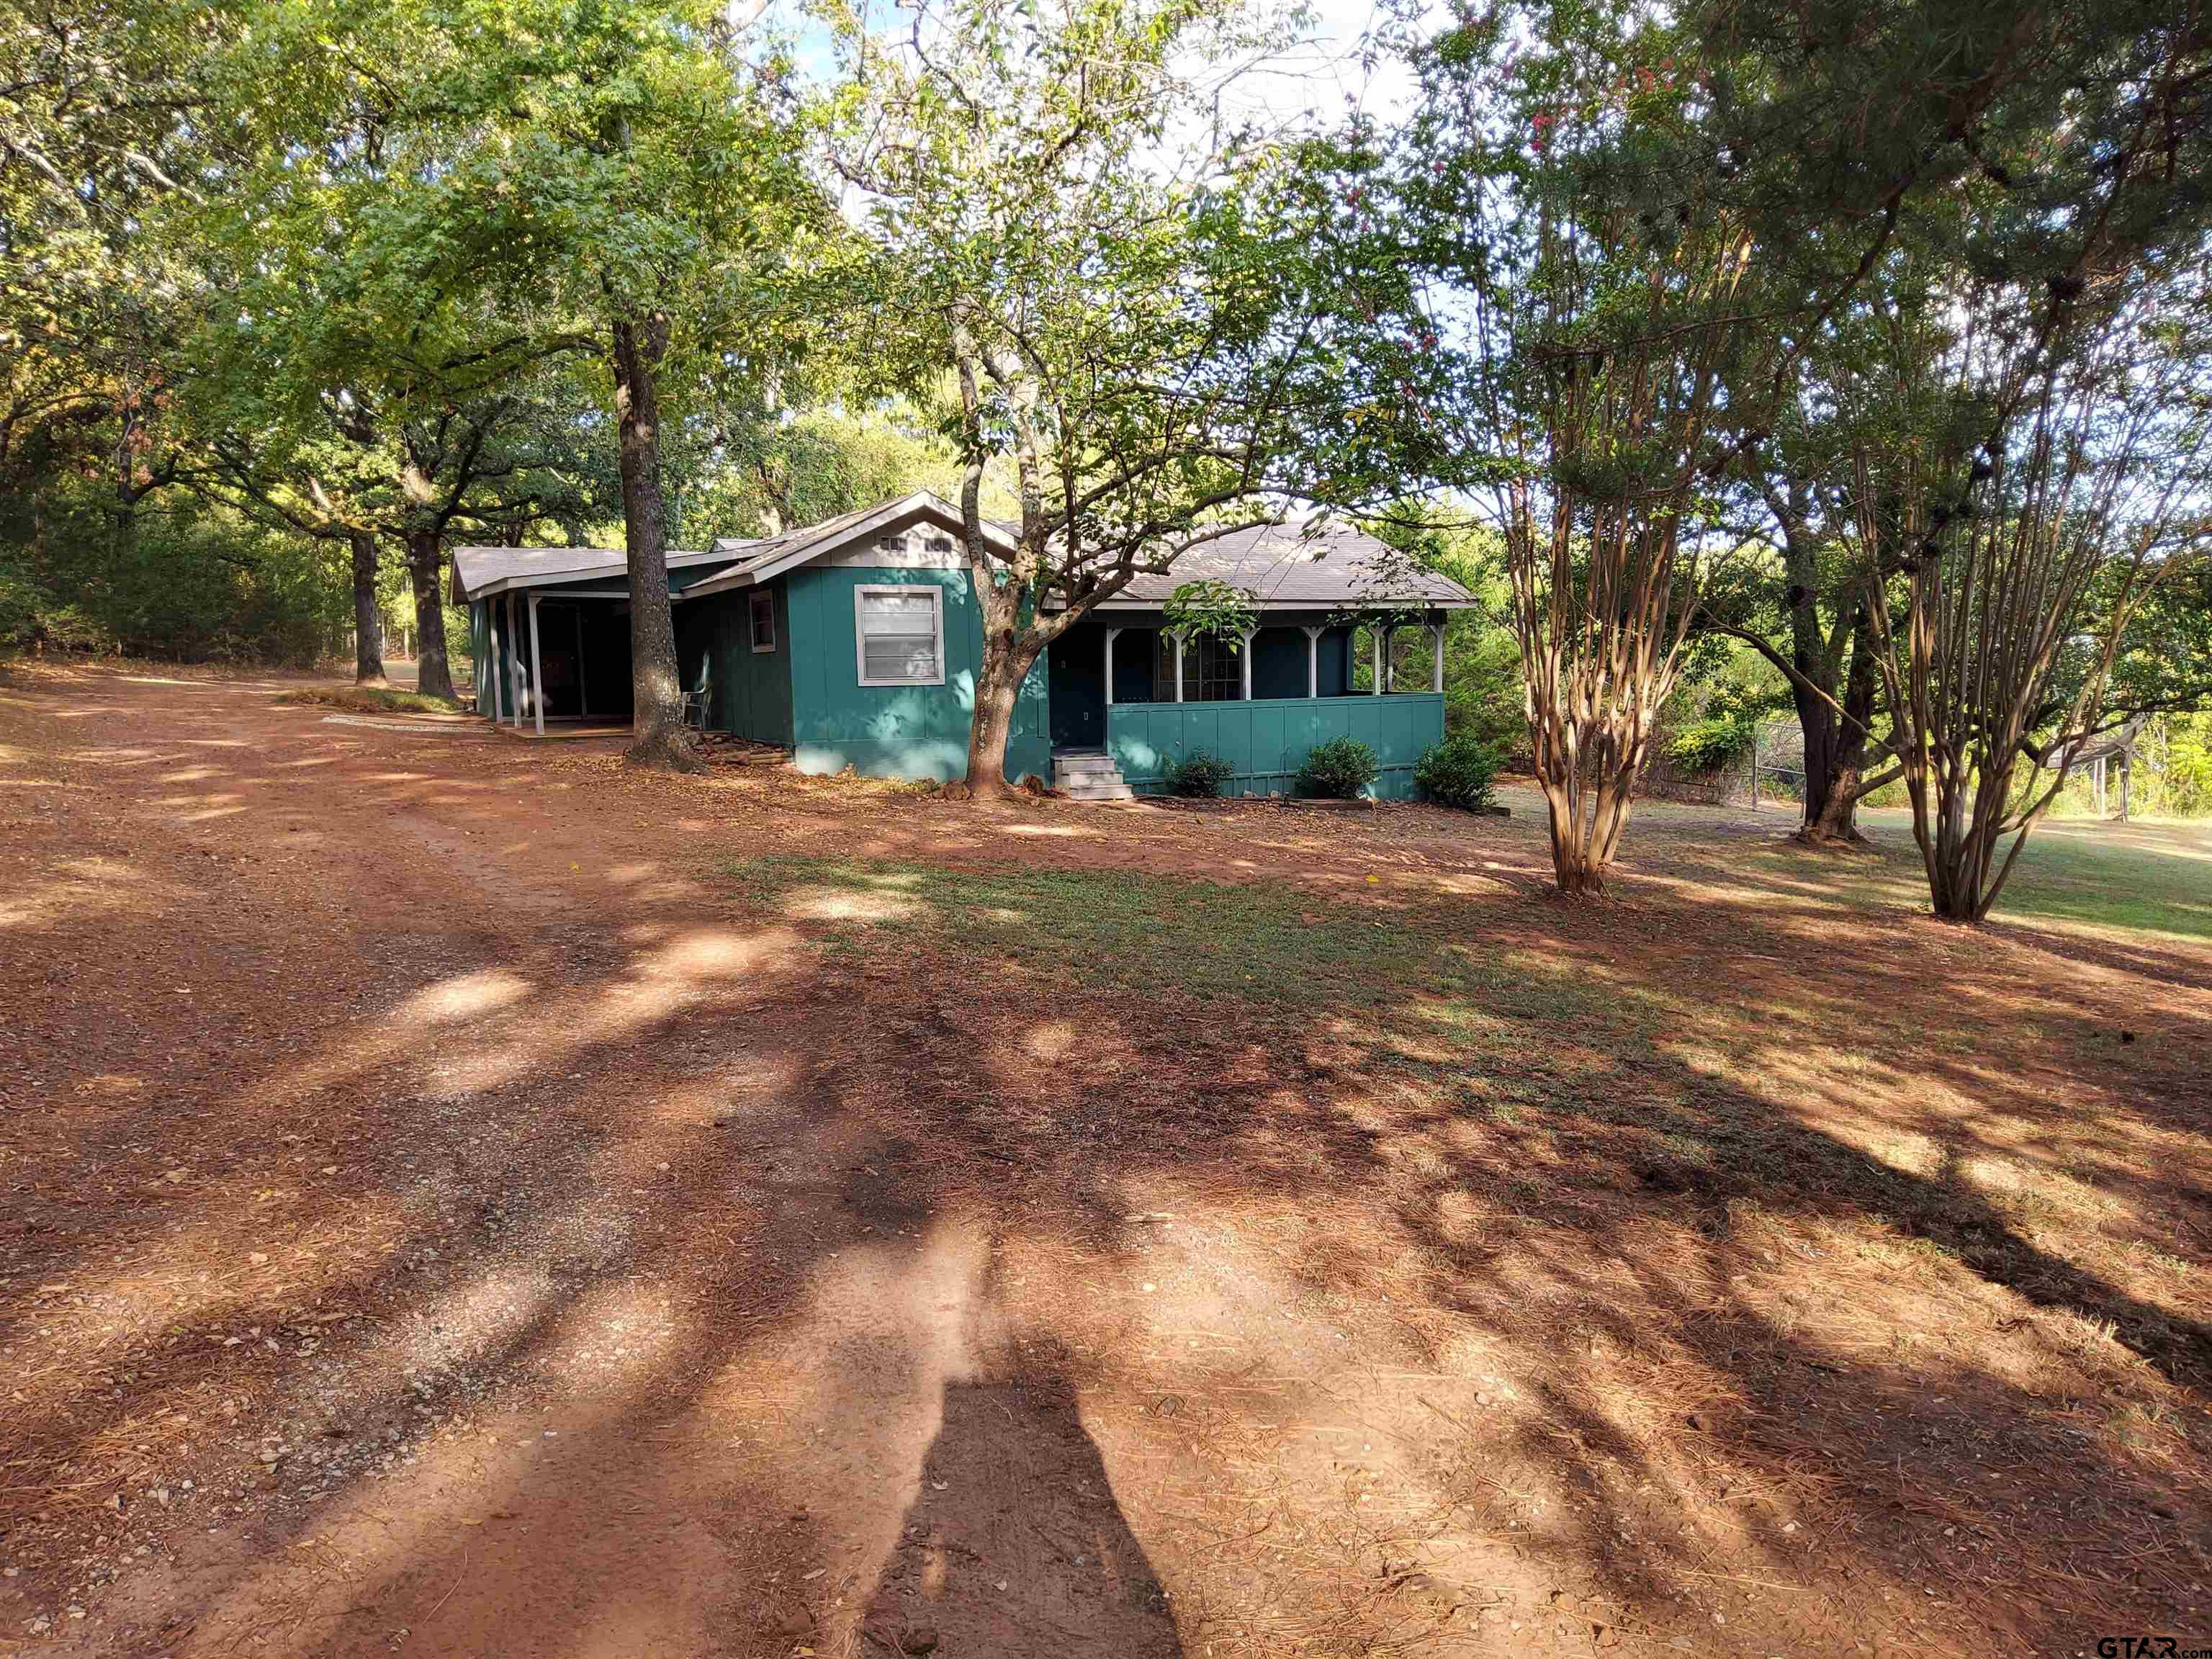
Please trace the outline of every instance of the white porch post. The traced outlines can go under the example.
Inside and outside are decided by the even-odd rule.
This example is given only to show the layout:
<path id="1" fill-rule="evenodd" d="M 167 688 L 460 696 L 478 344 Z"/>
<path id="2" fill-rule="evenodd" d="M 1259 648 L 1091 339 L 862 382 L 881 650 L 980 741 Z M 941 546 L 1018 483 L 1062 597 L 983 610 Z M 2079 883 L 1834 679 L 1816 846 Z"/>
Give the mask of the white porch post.
<path id="1" fill-rule="evenodd" d="M 1115 640 L 1122 629 L 1109 627 L 1104 629 L 1104 660 L 1105 703 L 1109 708 L 1115 702 L 1114 683 L 1115 650 Z"/>
<path id="2" fill-rule="evenodd" d="M 1386 630 L 1378 626 L 1370 626 L 1372 666 L 1371 695 L 1381 696 L 1384 690 Z"/>
<path id="3" fill-rule="evenodd" d="M 489 696 L 491 716 L 496 725 L 502 717 L 501 702 L 501 680 L 502 677 L 501 636 L 498 621 L 500 605 L 496 599 L 485 601 L 484 608 L 490 640 L 490 657 L 487 667 L 487 690 Z"/>
<path id="4" fill-rule="evenodd" d="M 1174 641 L 1175 674 L 1174 678 L 1175 702 L 1179 704 L 1184 702 L 1184 637 L 1180 630 L 1169 630 L 1169 637 Z"/>
<path id="5" fill-rule="evenodd" d="M 1304 631 L 1307 636 L 1309 647 L 1308 655 L 1307 697 L 1310 700 L 1318 698 L 1318 640 L 1323 631 L 1323 627 L 1316 625 L 1304 625 Z"/>
<path id="6" fill-rule="evenodd" d="M 1444 624 L 1439 623 L 1432 627 L 1432 692 L 1441 694 L 1444 689 Z"/>
<path id="7" fill-rule="evenodd" d="M 544 730 L 544 702 L 540 662 L 540 635 L 538 617 L 539 597 L 533 593 L 529 601 L 531 676 L 533 694 L 532 700 L 536 734 L 542 737 Z"/>
<path id="8" fill-rule="evenodd" d="M 1242 699 L 1249 702 L 1253 697 L 1253 646 L 1258 631 L 1256 628 L 1243 630 L 1241 637 L 1240 655 L 1242 665 Z"/>

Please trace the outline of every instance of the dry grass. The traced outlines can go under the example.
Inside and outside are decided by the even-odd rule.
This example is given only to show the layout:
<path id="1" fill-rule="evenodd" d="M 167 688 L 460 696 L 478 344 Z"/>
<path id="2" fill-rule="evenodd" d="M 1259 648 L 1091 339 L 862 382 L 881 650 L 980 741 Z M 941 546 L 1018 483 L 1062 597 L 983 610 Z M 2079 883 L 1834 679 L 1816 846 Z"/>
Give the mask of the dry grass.
<path id="1" fill-rule="evenodd" d="M 459 699 L 434 696 L 403 688 L 352 685 L 341 687 L 313 685 L 283 692 L 276 701 L 285 703 L 335 708 L 356 713 L 380 713 L 458 714 L 467 711 Z"/>

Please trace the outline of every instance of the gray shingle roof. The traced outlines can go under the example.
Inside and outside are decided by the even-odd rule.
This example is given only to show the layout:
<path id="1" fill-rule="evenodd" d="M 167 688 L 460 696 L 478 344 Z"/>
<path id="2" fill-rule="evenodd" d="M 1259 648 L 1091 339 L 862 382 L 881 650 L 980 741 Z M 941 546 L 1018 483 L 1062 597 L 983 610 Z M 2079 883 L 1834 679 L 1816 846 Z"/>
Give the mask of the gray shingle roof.
<path id="1" fill-rule="evenodd" d="M 1224 582 L 1249 595 L 1263 608 L 1346 609 L 1392 607 L 1462 608 L 1478 603 L 1465 589 L 1444 576 L 1422 569 L 1373 537 L 1352 526 L 1333 523 L 1309 535 L 1300 524 L 1257 526 L 1199 544 L 1177 558 L 1167 574 L 1139 575 L 1108 605 L 1159 607 L 1182 585 L 1204 580 Z"/>
<path id="2" fill-rule="evenodd" d="M 1310 534 L 1302 525 L 1259 526 L 1200 544 L 1180 556 L 1169 574 L 1141 575 L 1109 602 L 1109 608 L 1157 608 L 1184 583 L 1221 580 L 1249 594 L 1263 608 L 1323 610 L 1394 607 L 1462 608 L 1477 603 L 1468 592 L 1446 577 L 1420 569 L 1372 537 L 1348 525 L 1332 523 Z M 957 509 L 926 490 L 760 540 L 720 538 L 707 550 L 672 550 L 666 557 L 671 567 L 720 566 L 690 591 L 698 594 L 748 584 L 754 577 L 829 551 L 872 520 L 902 521 L 915 514 L 957 525 Z M 620 579 L 628 569 L 623 552 L 605 549 L 466 547 L 453 550 L 454 586 L 463 600 L 516 588 Z"/>

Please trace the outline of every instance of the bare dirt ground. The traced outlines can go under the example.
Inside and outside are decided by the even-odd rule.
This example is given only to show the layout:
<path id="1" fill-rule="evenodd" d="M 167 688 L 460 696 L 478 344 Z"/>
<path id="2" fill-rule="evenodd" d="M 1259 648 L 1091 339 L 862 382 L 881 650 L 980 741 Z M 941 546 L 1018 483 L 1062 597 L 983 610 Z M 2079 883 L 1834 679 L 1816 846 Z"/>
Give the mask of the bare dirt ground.
<path id="1" fill-rule="evenodd" d="M 2161 1632 L 2212 1646 L 2212 945 L 2201 936 L 2017 921 L 1966 934 L 1912 915 L 1896 854 L 1848 862 L 1783 848 L 1776 814 L 1647 813 L 1618 896 L 1578 908 L 1544 897 L 1540 829 L 1431 811 L 1188 812 L 1042 802 L 985 811 L 906 790 L 742 768 L 683 781 L 626 775 L 609 747 L 277 704 L 280 681 L 15 667 L 0 702 L 0 1654 L 1105 1655 L 2094 1653 L 2100 1634 Z"/>

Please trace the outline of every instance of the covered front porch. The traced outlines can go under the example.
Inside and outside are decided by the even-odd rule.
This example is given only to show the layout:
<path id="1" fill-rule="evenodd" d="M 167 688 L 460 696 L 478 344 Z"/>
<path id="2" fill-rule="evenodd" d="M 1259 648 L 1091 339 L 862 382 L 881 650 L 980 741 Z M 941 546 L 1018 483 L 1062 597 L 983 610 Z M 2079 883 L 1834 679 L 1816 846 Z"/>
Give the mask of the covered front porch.
<path id="1" fill-rule="evenodd" d="M 1382 769 L 1373 791 L 1385 799 L 1411 797 L 1415 762 L 1443 737 L 1443 612 L 1413 622 L 1348 623 L 1326 612 L 1268 614 L 1237 642 L 1182 635 L 1167 626 L 1164 611 L 1103 614 L 1085 620 L 1054 643 L 1048 660 L 1052 738 L 1055 753 L 1106 753 L 1136 793 L 1162 793 L 1171 766 L 1200 750 L 1218 757 L 1233 769 L 1224 792 L 1233 795 L 1288 795 L 1310 750 L 1322 741 L 1348 736 L 1373 748 Z"/>

